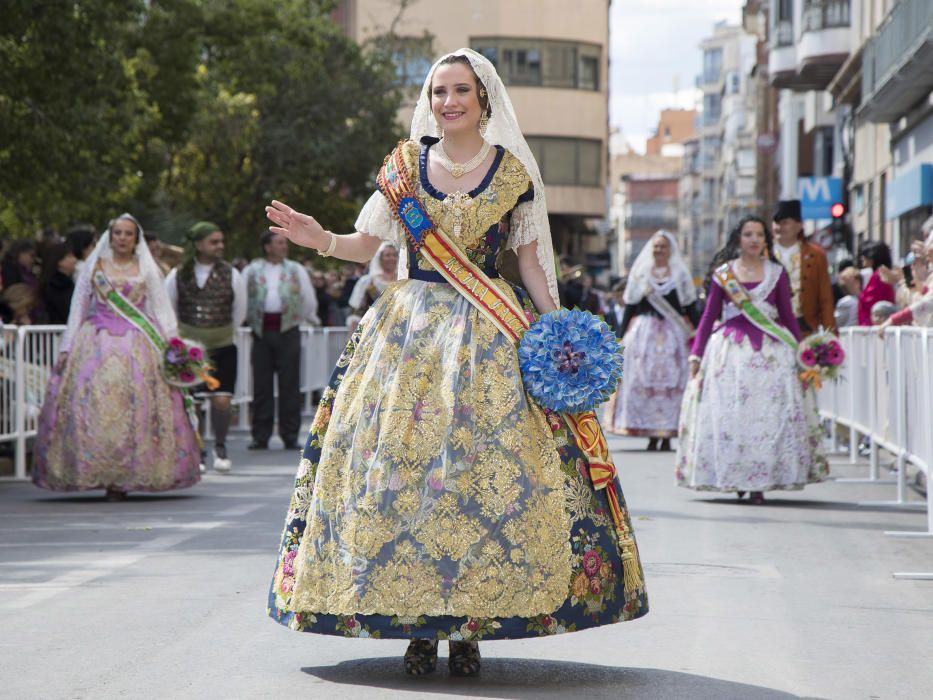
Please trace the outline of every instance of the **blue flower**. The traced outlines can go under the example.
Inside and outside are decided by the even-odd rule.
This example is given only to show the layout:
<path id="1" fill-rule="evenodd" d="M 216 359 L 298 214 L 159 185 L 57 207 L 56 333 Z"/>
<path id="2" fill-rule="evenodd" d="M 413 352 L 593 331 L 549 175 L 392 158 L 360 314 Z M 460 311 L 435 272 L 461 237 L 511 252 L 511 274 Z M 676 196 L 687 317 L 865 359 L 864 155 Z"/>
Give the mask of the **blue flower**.
<path id="1" fill-rule="evenodd" d="M 605 322 L 586 311 L 561 309 L 543 315 L 523 336 L 518 347 L 519 362 L 526 390 L 543 407 L 560 412 L 575 413 L 591 410 L 610 397 L 622 375 L 622 351 L 616 336 Z"/>

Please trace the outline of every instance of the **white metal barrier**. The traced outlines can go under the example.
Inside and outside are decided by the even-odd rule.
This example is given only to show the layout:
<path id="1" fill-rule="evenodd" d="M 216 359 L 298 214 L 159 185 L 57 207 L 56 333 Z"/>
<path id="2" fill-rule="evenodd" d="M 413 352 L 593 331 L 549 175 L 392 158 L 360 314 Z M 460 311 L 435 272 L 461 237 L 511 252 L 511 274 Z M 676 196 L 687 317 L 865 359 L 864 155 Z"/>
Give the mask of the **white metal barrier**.
<path id="1" fill-rule="evenodd" d="M 14 479 L 27 479 L 27 440 L 36 436 L 38 417 L 49 377 L 56 361 L 64 326 L 0 326 L 0 445 L 13 444 Z M 301 327 L 302 348 L 300 376 L 301 391 L 305 394 L 304 414 L 309 415 L 312 409 L 312 392 L 321 390 L 327 385 L 332 370 L 349 339 L 350 331 L 342 327 Z M 235 338 L 238 351 L 237 384 L 233 402 L 238 408 L 238 428 L 249 430 L 249 407 L 253 399 L 252 365 L 250 359 L 252 336 L 249 328 L 239 328 Z"/>
<path id="2" fill-rule="evenodd" d="M 933 457 L 933 329 L 902 327 L 888 330 L 883 339 L 871 328 L 846 328 L 841 330 L 840 338 L 847 355 L 843 376 L 838 382 L 826 384 L 819 395 L 821 416 L 834 422 L 831 434 L 836 443 L 836 424 L 848 427 L 850 459 L 853 464 L 857 462 L 859 443 L 862 435 L 870 439 L 869 473 L 867 478 L 849 480 L 856 481 L 895 484 L 894 500 L 864 505 L 884 505 L 896 508 L 926 508 L 927 530 L 902 532 L 890 531 L 884 534 L 894 537 L 933 537 L 933 485 L 930 480 Z M 923 472 L 926 478 L 926 502 L 910 501 L 908 497 L 908 464 Z M 893 482 L 881 478 L 879 466 L 879 447 L 895 457 L 896 477 Z M 933 574 L 896 573 L 895 577 L 933 579 Z"/>

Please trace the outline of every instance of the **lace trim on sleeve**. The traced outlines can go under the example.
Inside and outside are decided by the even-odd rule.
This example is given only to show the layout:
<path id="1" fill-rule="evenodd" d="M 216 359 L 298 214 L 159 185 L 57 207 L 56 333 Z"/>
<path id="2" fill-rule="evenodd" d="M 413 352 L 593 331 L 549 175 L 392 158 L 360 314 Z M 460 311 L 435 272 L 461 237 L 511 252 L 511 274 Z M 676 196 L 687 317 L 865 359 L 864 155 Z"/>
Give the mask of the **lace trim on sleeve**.
<path id="1" fill-rule="evenodd" d="M 400 227 L 393 215 L 385 198 L 380 191 L 375 191 L 360 212 L 355 224 L 356 230 L 381 239 L 401 247 L 402 241 Z"/>
<path id="2" fill-rule="evenodd" d="M 539 233 L 534 224 L 534 217 L 532 213 L 535 201 L 529 200 L 520 203 L 512 210 L 509 235 L 505 248 L 516 251 L 520 246 L 539 241 Z M 539 242 L 536 251 L 538 262 L 545 275 L 551 297 L 559 307 L 557 280 L 553 264 L 553 252 Z"/>
<path id="3" fill-rule="evenodd" d="M 520 246 L 538 240 L 538 235 L 531 216 L 530 217 L 532 204 L 530 201 L 518 204 L 513 210 L 511 217 L 511 223 L 507 245 L 508 250 L 515 250 Z"/>

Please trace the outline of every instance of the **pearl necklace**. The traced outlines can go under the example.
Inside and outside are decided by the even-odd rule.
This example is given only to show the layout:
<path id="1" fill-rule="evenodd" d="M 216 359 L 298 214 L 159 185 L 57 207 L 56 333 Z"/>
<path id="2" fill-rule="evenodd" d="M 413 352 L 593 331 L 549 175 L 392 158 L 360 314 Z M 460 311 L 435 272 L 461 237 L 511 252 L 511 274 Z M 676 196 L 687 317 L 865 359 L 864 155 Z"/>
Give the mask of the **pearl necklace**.
<path id="1" fill-rule="evenodd" d="M 110 264 L 115 272 L 125 272 L 133 268 L 133 267 L 136 262 L 136 258 L 134 254 L 127 262 L 123 263 L 118 263 L 115 258 L 111 257 L 110 260 Z"/>
<path id="2" fill-rule="evenodd" d="M 451 160 L 445 151 L 441 140 L 436 145 L 436 154 L 438 162 L 455 178 L 459 178 L 475 169 L 484 162 L 491 148 L 491 144 L 484 140 L 483 145 L 479 152 L 471 159 L 465 163 L 457 163 Z"/>

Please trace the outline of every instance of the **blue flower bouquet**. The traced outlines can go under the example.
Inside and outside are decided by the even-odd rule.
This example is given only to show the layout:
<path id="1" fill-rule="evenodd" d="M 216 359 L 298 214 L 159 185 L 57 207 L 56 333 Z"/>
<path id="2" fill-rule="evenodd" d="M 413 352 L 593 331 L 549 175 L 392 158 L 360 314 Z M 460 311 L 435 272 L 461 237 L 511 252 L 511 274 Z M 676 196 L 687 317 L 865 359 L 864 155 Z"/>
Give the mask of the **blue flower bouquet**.
<path id="1" fill-rule="evenodd" d="M 557 412 L 576 413 L 591 410 L 610 397 L 622 375 L 623 367 L 622 349 L 615 335 L 607 323 L 587 311 L 561 309 L 543 315 L 523 336 L 518 347 L 519 362 L 526 390 L 541 406 Z"/>

